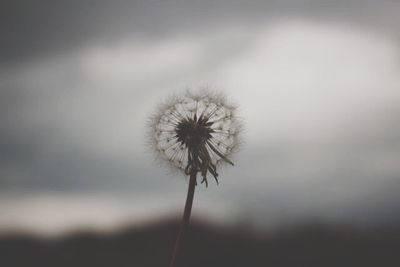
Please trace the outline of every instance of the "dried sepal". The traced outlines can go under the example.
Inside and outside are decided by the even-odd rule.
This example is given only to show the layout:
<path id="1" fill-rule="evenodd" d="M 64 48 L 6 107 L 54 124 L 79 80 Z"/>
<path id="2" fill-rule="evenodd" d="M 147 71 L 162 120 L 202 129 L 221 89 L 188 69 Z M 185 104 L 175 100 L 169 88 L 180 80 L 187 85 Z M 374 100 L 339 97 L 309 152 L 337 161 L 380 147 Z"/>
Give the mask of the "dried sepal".
<path id="1" fill-rule="evenodd" d="M 218 178 L 217 166 L 223 163 L 234 164 L 230 158 L 231 154 L 235 151 L 239 142 L 239 134 L 241 130 L 241 125 L 236 116 L 236 106 L 228 104 L 224 95 L 209 92 L 204 90 L 198 93 L 186 91 L 183 95 L 176 95 L 168 101 L 160 105 L 156 114 L 152 117 L 150 125 L 150 145 L 159 157 L 168 162 L 173 166 L 181 170 L 187 175 L 194 171 L 200 173 L 203 178 L 201 182 L 208 185 L 207 174 L 210 172 L 218 184 Z"/>

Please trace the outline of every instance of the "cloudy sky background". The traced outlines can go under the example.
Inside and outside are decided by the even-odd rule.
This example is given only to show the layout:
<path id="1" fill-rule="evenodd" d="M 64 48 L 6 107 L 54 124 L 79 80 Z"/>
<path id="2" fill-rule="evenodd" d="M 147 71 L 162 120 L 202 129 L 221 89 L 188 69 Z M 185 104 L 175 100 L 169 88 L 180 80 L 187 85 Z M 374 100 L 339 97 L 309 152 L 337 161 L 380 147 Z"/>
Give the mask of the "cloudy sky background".
<path id="1" fill-rule="evenodd" d="M 224 223 L 249 223 L 261 227 L 313 220 L 362 224 L 399 221 L 400 201 L 398 194 L 400 187 L 400 38 L 400 3 L 394 1 L 158 1 L 3 1 L 0 13 L 0 232 L 19 230 L 55 234 L 81 227 L 108 229 L 131 223 L 139 223 L 179 214 L 183 208 L 187 184 L 182 174 L 172 174 L 155 163 L 146 145 L 146 123 L 148 116 L 165 97 L 188 88 L 208 87 L 225 92 L 231 100 L 240 105 L 240 113 L 246 125 L 244 135 L 245 143 L 234 159 L 235 167 L 222 170 L 219 187 L 211 183 L 208 189 L 198 186 L 194 204 L 194 216 Z"/>

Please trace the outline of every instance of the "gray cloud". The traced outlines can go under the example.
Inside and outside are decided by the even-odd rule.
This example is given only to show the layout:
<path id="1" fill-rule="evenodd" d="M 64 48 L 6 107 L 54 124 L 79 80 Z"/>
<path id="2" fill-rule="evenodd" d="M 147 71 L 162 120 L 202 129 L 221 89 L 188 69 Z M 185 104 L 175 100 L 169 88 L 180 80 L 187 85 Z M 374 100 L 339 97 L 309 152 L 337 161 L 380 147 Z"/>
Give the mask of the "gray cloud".
<path id="1" fill-rule="evenodd" d="M 295 1 L 291 0 L 279 1 L 189 1 L 132 1 L 120 0 L 111 2 L 107 1 L 77 1 L 58 1 L 43 0 L 33 3 L 18 0 L 16 1 L 3 1 L 0 22 L 0 32 L 2 39 L 0 46 L 0 62 L 4 64 L 57 55 L 96 43 L 110 43 L 121 41 L 128 36 L 141 40 L 151 40 L 156 41 L 162 38 L 195 33 L 200 34 L 219 28 L 234 25 L 244 25 L 251 28 L 258 24 L 264 24 L 267 20 L 281 17 L 302 16 L 326 20 L 335 20 L 351 22 L 394 34 L 398 37 L 398 28 L 399 20 L 396 12 L 399 8 L 398 4 L 392 1 L 334 1 Z"/>
<path id="2" fill-rule="evenodd" d="M 223 89 L 240 104 L 241 112 L 246 124 L 245 145 L 235 159 L 236 166 L 221 173 L 221 187 L 198 190 L 199 209 L 207 215 L 208 208 L 229 218 L 246 213 L 262 225 L 281 220 L 289 221 L 316 217 L 357 221 L 390 220 L 400 201 L 395 193 L 400 171 L 397 163 L 400 149 L 400 128 L 396 126 L 400 110 L 398 49 L 396 38 L 399 6 L 393 2 L 254 1 L 250 3 L 238 1 L 145 1 L 42 1 L 36 4 L 19 1 L 4 3 L 6 14 L 1 19 L 1 41 L 0 90 L 0 192 L 10 206 L 0 208 L 0 213 L 24 209 L 32 194 L 44 195 L 43 199 L 70 199 L 65 195 L 81 192 L 89 199 L 100 192 L 117 196 L 130 195 L 130 201 L 144 203 L 162 199 L 176 208 L 176 198 L 184 197 L 185 185 L 180 175 L 166 175 L 166 171 L 155 164 L 145 146 L 146 118 L 158 102 L 176 89 L 206 85 Z M 124 197 L 110 206 L 110 210 L 125 201 Z M 29 218 L 21 219 L 16 211 L 13 218 L 29 222 Z"/>

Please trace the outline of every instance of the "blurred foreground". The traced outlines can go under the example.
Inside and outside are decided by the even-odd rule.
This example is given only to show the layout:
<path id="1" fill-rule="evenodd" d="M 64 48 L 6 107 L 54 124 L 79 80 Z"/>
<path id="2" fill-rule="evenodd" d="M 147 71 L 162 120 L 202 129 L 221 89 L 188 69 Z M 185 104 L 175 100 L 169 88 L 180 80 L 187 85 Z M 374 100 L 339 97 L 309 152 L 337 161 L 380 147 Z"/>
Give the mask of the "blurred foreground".
<path id="1" fill-rule="evenodd" d="M 352 227 L 345 227 L 311 224 L 266 232 L 262 233 L 249 230 L 245 227 L 228 228 L 194 221 L 191 225 L 180 259 L 180 266 L 202 267 L 207 266 L 278 266 L 282 267 L 291 266 L 353 266 L 400 266 L 400 227 L 389 227 L 356 229 Z M 179 223 L 171 220 L 128 229 L 112 233 L 76 232 L 67 236 L 49 239 L 45 239 L 22 234 L 11 234 L 0 236 L 1 266 L 11 266 L 15 267 L 26 266 L 72 266 L 76 267 L 83 266 L 87 267 L 94 266 L 139 266 L 168 266 L 169 260 Z"/>

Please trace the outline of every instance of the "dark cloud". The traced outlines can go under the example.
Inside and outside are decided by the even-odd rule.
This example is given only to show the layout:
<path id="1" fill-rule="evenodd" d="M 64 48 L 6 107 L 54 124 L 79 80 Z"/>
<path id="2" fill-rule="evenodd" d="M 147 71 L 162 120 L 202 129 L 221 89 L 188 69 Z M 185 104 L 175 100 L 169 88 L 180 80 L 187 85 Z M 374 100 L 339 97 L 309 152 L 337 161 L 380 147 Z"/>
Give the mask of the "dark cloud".
<path id="1" fill-rule="evenodd" d="M 256 117 L 246 118 L 251 137 L 237 158 L 238 166 L 221 175 L 221 187 L 208 189 L 217 191 L 224 203 L 232 203 L 241 212 L 255 213 L 262 224 L 271 217 L 308 217 L 314 215 L 359 219 L 375 217 L 389 218 L 400 202 L 397 195 L 399 169 L 396 162 L 400 148 L 400 129 L 397 125 L 399 99 L 395 91 L 398 66 L 391 66 L 392 47 L 383 36 L 396 37 L 399 5 L 392 1 L 379 2 L 361 1 L 142 1 L 17 1 L 2 2 L 0 21 L 0 124 L 0 193 L 24 191 L 109 192 L 118 194 L 122 192 L 145 195 L 150 191 L 162 198 L 182 183 L 172 179 L 152 161 L 152 155 L 146 153 L 144 133 L 146 115 L 152 111 L 157 100 L 166 95 L 167 88 L 212 80 L 216 76 L 231 86 L 245 112 Z M 361 56 L 384 53 L 378 60 L 388 71 L 382 74 L 375 65 L 361 71 L 362 81 L 349 79 L 351 84 L 341 83 L 349 93 L 333 88 L 328 97 L 318 88 L 304 89 L 296 74 L 303 65 L 312 62 L 314 54 L 306 52 L 307 60 L 300 59 L 291 71 L 292 78 L 285 71 L 291 68 L 285 59 L 284 39 L 296 29 L 305 30 L 305 35 L 290 40 L 306 40 L 305 44 L 312 45 L 322 31 L 334 34 L 340 50 L 346 50 L 348 45 L 362 46 L 364 42 L 372 42 L 361 49 Z M 264 62 L 264 48 L 276 32 L 264 35 L 269 19 L 284 20 L 293 17 L 300 17 L 298 29 L 290 22 L 275 31 L 283 30 L 283 37 L 272 50 L 276 56 L 267 55 L 265 61 L 272 60 L 272 65 Z M 339 68 L 327 68 L 328 84 L 340 78 Z M 264 83 L 266 79 L 274 80 L 275 76 L 280 80 L 299 80 L 296 84 Z M 358 58 L 345 59 L 356 67 L 363 67 Z M 323 23 L 331 20 L 341 25 L 333 30 Z M 383 83 L 381 89 L 369 85 L 375 78 Z M 365 90 L 353 89 L 353 84 L 367 86 Z M 350 29 L 354 24 L 360 26 L 354 34 Z M 363 38 L 372 32 L 380 32 L 370 38 Z M 379 74 L 369 79 L 370 70 Z M 250 112 L 264 108 L 263 114 Z M 362 210 L 369 214 L 364 215 L 353 213 Z M 274 63 L 284 63 L 275 69 Z M 335 51 L 336 44 L 327 50 Z"/>
<path id="2" fill-rule="evenodd" d="M 200 34 L 219 27 L 242 25 L 252 28 L 256 25 L 265 23 L 266 19 L 289 16 L 300 16 L 321 18 L 325 20 L 334 19 L 344 21 L 351 21 L 375 27 L 392 32 L 397 30 L 399 20 L 395 10 L 399 10 L 399 6 L 393 1 L 378 2 L 370 1 L 295 1 L 291 0 L 281 1 L 176 1 L 135 1 L 119 0 L 110 2 L 105 0 L 95 1 L 86 0 L 82 1 L 45 0 L 30 2 L 19 0 L 12 1 L 2 1 L 0 21 L 0 33 L 2 41 L 0 45 L 0 62 L 4 64 L 25 61 L 31 58 L 37 58 L 61 54 L 72 49 L 77 49 L 93 43 L 111 43 L 129 36 L 138 40 L 155 40 L 167 36 L 196 33 Z"/>

